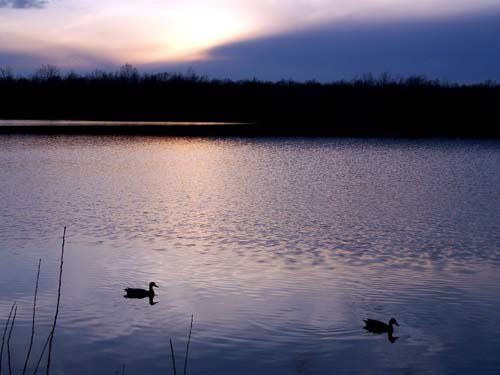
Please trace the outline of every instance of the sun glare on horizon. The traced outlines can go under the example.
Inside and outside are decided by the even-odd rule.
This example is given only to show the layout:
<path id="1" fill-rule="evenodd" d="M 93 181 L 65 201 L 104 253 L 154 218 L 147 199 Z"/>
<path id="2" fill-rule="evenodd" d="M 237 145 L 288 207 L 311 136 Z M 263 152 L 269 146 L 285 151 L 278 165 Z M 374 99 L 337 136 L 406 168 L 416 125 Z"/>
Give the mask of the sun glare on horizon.
<path id="1" fill-rule="evenodd" d="M 182 7 L 175 12 L 175 16 L 166 11 L 163 15 L 170 27 L 163 33 L 161 38 L 164 48 L 153 55 L 153 59 L 160 60 L 165 57 L 173 59 L 181 59 L 187 57 L 191 58 L 196 57 L 201 58 L 200 54 L 208 48 L 235 40 L 251 33 L 252 26 L 249 20 L 236 13 L 221 9 L 206 7 Z"/>

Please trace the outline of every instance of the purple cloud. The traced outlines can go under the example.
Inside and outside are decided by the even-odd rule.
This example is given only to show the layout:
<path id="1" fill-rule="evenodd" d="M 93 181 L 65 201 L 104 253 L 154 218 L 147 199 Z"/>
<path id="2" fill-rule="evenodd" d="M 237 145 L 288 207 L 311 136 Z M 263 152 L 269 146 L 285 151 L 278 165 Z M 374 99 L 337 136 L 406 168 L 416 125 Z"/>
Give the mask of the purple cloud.
<path id="1" fill-rule="evenodd" d="M 4 7 L 13 8 L 25 9 L 26 8 L 42 8 L 49 1 L 45 0 L 0 0 L 0 8 Z"/>

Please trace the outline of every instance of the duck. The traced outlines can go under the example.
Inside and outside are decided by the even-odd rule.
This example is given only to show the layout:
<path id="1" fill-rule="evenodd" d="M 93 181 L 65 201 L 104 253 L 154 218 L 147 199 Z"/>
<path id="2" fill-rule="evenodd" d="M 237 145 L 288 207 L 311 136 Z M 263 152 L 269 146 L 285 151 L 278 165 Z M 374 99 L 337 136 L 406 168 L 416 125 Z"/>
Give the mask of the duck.
<path id="1" fill-rule="evenodd" d="M 129 288 L 125 288 L 126 295 L 123 297 L 130 298 L 144 298 L 149 297 L 151 300 L 155 295 L 153 287 L 159 288 L 157 284 L 154 282 L 150 282 L 149 286 L 149 290 L 143 289 Z"/>
<path id="2" fill-rule="evenodd" d="M 379 334 L 384 333 L 389 333 L 391 336 L 394 330 L 393 326 L 394 324 L 398 326 L 400 326 L 399 325 L 396 320 L 397 319 L 391 318 L 389 322 L 389 324 L 376 320 L 371 319 L 367 319 L 363 320 L 365 324 L 365 325 L 364 329 L 368 330 L 370 332 Z"/>

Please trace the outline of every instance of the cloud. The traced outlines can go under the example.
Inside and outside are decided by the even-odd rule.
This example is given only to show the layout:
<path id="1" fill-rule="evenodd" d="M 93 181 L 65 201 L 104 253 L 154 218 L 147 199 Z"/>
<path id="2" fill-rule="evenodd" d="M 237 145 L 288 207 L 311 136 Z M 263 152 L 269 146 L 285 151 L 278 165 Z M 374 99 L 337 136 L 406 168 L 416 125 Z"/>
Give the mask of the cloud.
<path id="1" fill-rule="evenodd" d="M 8 66 L 12 68 L 15 74 L 26 75 L 32 74 L 36 69 L 45 64 L 55 65 L 61 68 L 65 72 L 72 70 L 79 71 L 91 71 L 97 68 L 105 70 L 115 70 L 117 67 L 115 63 L 104 58 L 91 53 L 74 49 L 61 49 L 49 48 L 44 55 L 36 52 L 4 51 L 0 51 L 0 67 L 4 66 Z"/>
<path id="2" fill-rule="evenodd" d="M 361 0 L 354 2 L 333 0 L 218 0 L 219 7 L 200 6 L 208 0 L 148 0 L 140 3 L 135 0 L 111 0 L 99 3 L 92 0 L 76 0 L 69 3 L 46 0 L 0 0 L 0 6 L 16 7 L 41 6 L 50 1 L 50 8 L 43 12 L 27 11 L 20 17 L 14 17 L 11 9 L 0 13 L 0 64 L 11 64 L 17 72 L 32 71 L 44 62 L 71 69 L 105 68 L 129 62 L 150 71 L 169 70 L 185 72 L 190 65 L 198 73 L 219 78 L 254 78 L 275 80 L 292 78 L 298 80 L 314 79 L 328 81 L 356 76 L 368 72 L 376 74 L 387 71 L 396 76 L 422 74 L 432 78 L 446 78 L 452 81 L 473 82 L 500 78 L 500 5 L 497 0 L 425 0 L 411 3 L 411 9 L 404 12 L 401 0 Z"/>
<path id="3" fill-rule="evenodd" d="M 23 9 L 30 8 L 41 8 L 45 5 L 47 4 L 48 0 L 0 0 L 0 8 L 4 7 L 15 8 Z"/>
<path id="4" fill-rule="evenodd" d="M 209 51 L 210 59 L 203 61 L 192 61 L 185 64 L 157 66 L 158 70 L 168 68 L 183 71 L 190 65 L 199 73 L 213 77 L 238 79 L 253 78 L 275 80 L 292 78 L 299 80 L 315 79 L 325 81 L 348 79 L 370 72 L 377 74 L 388 71 L 395 76 L 424 75 L 428 77 L 461 82 L 477 82 L 489 79 L 500 80 L 500 11 L 490 13 L 453 18 L 435 18 L 431 20 L 396 21 L 383 23 L 347 24 L 335 24 L 269 37 L 264 37 L 220 46 Z"/>

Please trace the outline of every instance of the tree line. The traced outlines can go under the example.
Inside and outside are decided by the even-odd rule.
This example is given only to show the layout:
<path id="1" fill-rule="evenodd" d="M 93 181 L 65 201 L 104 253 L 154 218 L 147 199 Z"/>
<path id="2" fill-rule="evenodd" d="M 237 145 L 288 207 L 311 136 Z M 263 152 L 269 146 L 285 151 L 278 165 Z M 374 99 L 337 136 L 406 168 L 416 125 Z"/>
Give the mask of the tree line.
<path id="1" fill-rule="evenodd" d="M 254 123 L 260 126 L 252 130 L 260 134 L 375 135 L 499 136 L 500 100 L 500 84 L 493 81 L 468 85 L 431 80 L 421 76 L 394 79 L 388 72 L 376 77 L 368 73 L 350 80 L 322 83 L 316 81 L 298 82 L 290 80 L 275 81 L 211 79 L 189 70 L 186 74 L 172 73 L 144 74 L 128 63 L 115 72 L 96 70 L 87 74 L 63 73 L 55 66 L 44 65 L 31 75 L 15 75 L 12 68 L 0 67 L 0 119 L 56 119 L 146 121 L 214 121 Z"/>

